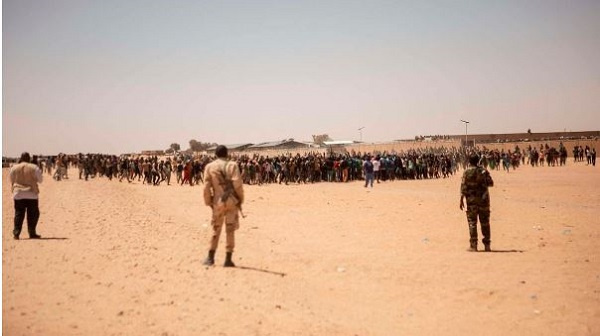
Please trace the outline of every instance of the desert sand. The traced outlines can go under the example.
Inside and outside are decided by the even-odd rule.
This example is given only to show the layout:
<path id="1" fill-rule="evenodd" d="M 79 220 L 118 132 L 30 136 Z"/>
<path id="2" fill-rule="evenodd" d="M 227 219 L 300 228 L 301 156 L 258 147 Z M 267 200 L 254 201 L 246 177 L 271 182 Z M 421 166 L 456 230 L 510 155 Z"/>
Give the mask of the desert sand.
<path id="1" fill-rule="evenodd" d="M 75 168 L 70 170 L 71 179 L 58 182 L 46 176 L 41 188 L 39 233 L 46 239 L 29 241 L 25 228 L 20 241 L 12 240 L 14 206 L 6 179 L 7 170 L 3 168 L 2 329 L 4 335 L 559 335 L 600 335 L 600 168 L 570 161 L 566 167 L 522 167 L 512 172 L 492 171 L 496 186 L 491 189 L 492 253 L 468 253 L 468 231 L 465 213 L 458 210 L 460 176 L 437 180 L 384 182 L 366 190 L 360 182 L 337 184 L 246 186 L 245 217 L 236 236 L 235 269 L 221 267 L 225 256 L 223 234 L 216 267 L 202 267 L 211 233 L 208 208 L 202 204 L 202 186 L 153 186 L 102 179 L 77 180 Z"/>

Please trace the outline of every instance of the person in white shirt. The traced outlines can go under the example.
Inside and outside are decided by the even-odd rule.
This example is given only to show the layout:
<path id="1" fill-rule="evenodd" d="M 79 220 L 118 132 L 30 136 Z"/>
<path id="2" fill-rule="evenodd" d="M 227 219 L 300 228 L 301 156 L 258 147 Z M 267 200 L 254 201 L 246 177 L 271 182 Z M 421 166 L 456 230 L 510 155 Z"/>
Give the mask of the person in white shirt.
<path id="1" fill-rule="evenodd" d="M 379 182 L 380 184 L 380 168 L 381 164 L 379 158 L 379 156 L 376 157 L 372 159 L 373 166 L 374 176 L 378 184 Z"/>
<path id="2" fill-rule="evenodd" d="M 15 240 L 19 239 L 25 217 L 27 216 L 28 231 L 30 239 L 38 239 L 42 237 L 36 233 L 36 229 L 40 214 L 39 209 L 39 190 L 38 183 L 42 182 L 43 178 L 41 169 L 36 165 L 31 162 L 31 157 L 28 152 L 22 153 L 18 164 L 12 167 L 9 173 L 9 182 L 13 195 L 15 211 L 13 236 Z"/>

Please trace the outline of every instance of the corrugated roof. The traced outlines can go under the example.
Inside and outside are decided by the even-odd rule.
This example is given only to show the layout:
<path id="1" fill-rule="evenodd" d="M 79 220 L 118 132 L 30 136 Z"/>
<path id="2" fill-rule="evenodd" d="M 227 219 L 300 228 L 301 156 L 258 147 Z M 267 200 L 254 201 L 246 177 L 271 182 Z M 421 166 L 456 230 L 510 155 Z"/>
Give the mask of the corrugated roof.
<path id="1" fill-rule="evenodd" d="M 241 143 L 243 144 L 239 144 L 223 145 L 229 150 L 233 150 L 237 149 L 241 147 L 250 146 L 253 144 L 251 143 Z M 213 146 L 209 148 L 208 147 L 207 151 L 215 151 L 217 146 Z"/>
<path id="2" fill-rule="evenodd" d="M 281 140 L 279 141 L 265 142 L 253 145 L 248 148 L 264 148 L 275 147 L 290 143 L 298 144 L 300 146 L 307 146 L 306 144 L 293 140 Z"/>
<path id="3" fill-rule="evenodd" d="M 281 141 L 265 142 L 257 144 L 250 146 L 250 148 L 260 148 L 269 147 L 273 147 L 284 144 L 288 142 L 287 140 L 283 140 Z"/>

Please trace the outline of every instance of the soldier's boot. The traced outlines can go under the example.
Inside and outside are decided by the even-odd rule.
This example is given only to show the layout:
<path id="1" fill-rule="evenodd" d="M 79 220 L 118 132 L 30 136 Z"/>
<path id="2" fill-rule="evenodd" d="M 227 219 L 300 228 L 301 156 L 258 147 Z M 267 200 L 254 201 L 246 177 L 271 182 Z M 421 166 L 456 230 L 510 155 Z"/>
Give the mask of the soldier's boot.
<path id="1" fill-rule="evenodd" d="M 469 230 L 470 236 L 470 246 L 469 251 L 473 251 L 473 252 L 477 251 L 477 244 L 478 246 L 477 237 L 477 228 L 471 228 L 470 226 Z"/>
<path id="2" fill-rule="evenodd" d="M 226 255 L 226 259 L 224 265 L 224 267 L 235 267 L 235 265 L 232 261 L 232 252 L 227 252 Z"/>
<path id="3" fill-rule="evenodd" d="M 491 252 L 491 248 L 490 245 L 491 241 L 490 239 L 491 233 L 490 226 L 488 225 L 482 225 L 481 230 L 482 228 L 482 233 L 483 237 L 482 241 L 485 247 L 485 251 L 487 252 Z"/>
<path id="4" fill-rule="evenodd" d="M 215 261 L 214 259 L 215 253 L 215 251 L 214 250 L 210 250 L 207 257 L 203 263 L 203 265 L 210 266 L 214 265 Z"/>

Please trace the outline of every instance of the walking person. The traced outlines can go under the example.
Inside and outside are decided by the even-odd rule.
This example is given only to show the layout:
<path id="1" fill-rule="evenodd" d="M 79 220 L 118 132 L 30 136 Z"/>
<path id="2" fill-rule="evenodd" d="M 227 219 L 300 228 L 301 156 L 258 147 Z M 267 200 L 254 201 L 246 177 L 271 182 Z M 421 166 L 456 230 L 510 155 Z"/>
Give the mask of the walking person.
<path id="1" fill-rule="evenodd" d="M 227 160 L 228 152 L 225 146 L 219 145 L 215 152 L 217 159 L 206 166 L 205 171 L 204 201 L 206 205 L 212 209 L 212 217 L 211 224 L 213 229 L 208 256 L 203 264 L 209 266 L 214 265 L 215 259 L 214 259 L 223 225 L 225 223 L 226 239 L 226 259 L 224 265 L 226 267 L 236 267 L 232 260 L 232 255 L 235 245 L 235 232 L 239 227 L 239 219 L 238 214 L 244 201 L 243 183 L 238 166 L 234 161 Z"/>
<path id="2" fill-rule="evenodd" d="M 182 182 L 183 178 L 182 176 L 184 168 L 182 162 L 180 161 L 179 160 L 176 166 L 176 180 L 177 184 L 180 184 Z"/>
<path id="3" fill-rule="evenodd" d="M 346 159 L 344 158 L 342 158 L 340 164 L 340 168 L 342 172 L 342 182 L 346 182 L 348 181 L 349 173 L 349 165 Z"/>
<path id="4" fill-rule="evenodd" d="M 129 160 L 127 159 L 125 159 L 121 161 L 119 165 L 120 167 L 120 175 L 119 182 L 120 182 L 124 179 L 122 178 L 126 178 L 128 182 L 131 182 L 130 178 L 129 167 Z"/>
<path id="5" fill-rule="evenodd" d="M 143 184 L 147 184 L 146 183 L 150 184 L 150 164 L 148 160 L 149 159 L 142 159 L 142 168 L 143 180 Z"/>
<path id="6" fill-rule="evenodd" d="M 183 178 L 181 183 L 182 187 L 186 182 L 186 181 L 191 185 L 189 186 L 193 186 L 192 175 L 193 169 L 192 164 L 190 160 L 187 160 L 187 161 L 183 169 Z"/>
<path id="7" fill-rule="evenodd" d="M 366 188 L 370 183 L 370 187 L 373 188 L 374 174 L 374 168 L 373 163 L 369 156 L 367 156 L 363 164 L 363 170 L 365 177 L 365 183 L 364 187 Z"/>
<path id="8" fill-rule="evenodd" d="M 466 211 L 469 229 L 470 239 L 470 251 L 477 251 L 478 238 L 477 227 L 477 218 L 479 220 L 483 237 L 482 241 L 487 252 L 491 251 L 490 242 L 491 244 L 491 234 L 489 218 L 490 218 L 490 198 L 488 188 L 493 186 L 493 181 L 488 171 L 478 165 L 479 159 L 478 155 L 474 154 L 469 157 L 469 166 L 463 174 L 461 185 L 460 210 L 464 210 L 464 200 L 466 197 L 467 205 Z"/>
<path id="9" fill-rule="evenodd" d="M 31 162 L 30 153 L 24 152 L 21 156 L 18 164 L 12 167 L 9 173 L 9 181 L 13 195 L 15 212 L 13 236 L 15 240 L 19 239 L 25 217 L 27 216 L 28 231 L 30 239 L 38 239 L 42 237 L 37 234 L 36 229 L 40 214 L 39 209 L 39 190 L 38 183 L 41 183 L 43 179 L 42 170 L 37 166 Z"/>
<path id="10" fill-rule="evenodd" d="M 170 183 L 172 171 L 171 161 L 169 160 L 167 160 L 163 167 L 164 173 L 167 183 L 167 185 L 170 185 Z"/>
<path id="11" fill-rule="evenodd" d="M 160 170 L 159 165 L 157 161 L 154 161 L 151 165 L 151 179 L 152 183 L 154 186 L 158 186 L 159 185 L 161 181 Z"/>

